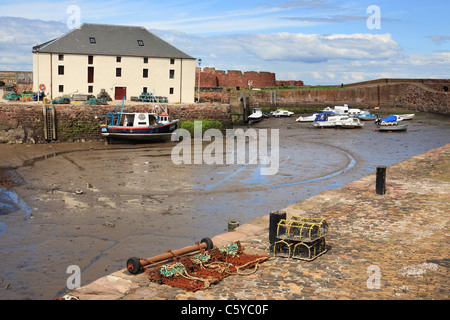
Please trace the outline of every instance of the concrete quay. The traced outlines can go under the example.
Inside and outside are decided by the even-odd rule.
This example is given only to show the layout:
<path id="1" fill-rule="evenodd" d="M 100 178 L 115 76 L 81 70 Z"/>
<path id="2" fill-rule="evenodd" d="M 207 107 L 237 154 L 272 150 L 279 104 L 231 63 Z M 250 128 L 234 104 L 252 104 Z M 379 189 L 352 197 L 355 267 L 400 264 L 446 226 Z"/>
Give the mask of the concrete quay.
<path id="1" fill-rule="evenodd" d="M 256 271 L 249 275 L 231 275 L 205 289 L 192 292 L 150 281 L 145 273 L 134 275 L 123 269 L 67 293 L 67 298 L 74 297 L 81 300 L 280 300 L 448 300 L 450 296 L 449 220 L 450 216 L 450 144 L 387 167 L 386 195 L 378 195 L 375 191 L 375 173 L 338 189 L 325 191 L 315 196 L 282 209 L 289 216 L 325 218 L 331 228 L 326 239 L 328 251 L 311 262 L 275 256 L 269 252 L 269 214 L 238 227 L 234 231 L 215 236 L 212 240 L 216 247 L 240 240 L 246 254 L 268 254 L 269 260 L 261 263 Z"/>

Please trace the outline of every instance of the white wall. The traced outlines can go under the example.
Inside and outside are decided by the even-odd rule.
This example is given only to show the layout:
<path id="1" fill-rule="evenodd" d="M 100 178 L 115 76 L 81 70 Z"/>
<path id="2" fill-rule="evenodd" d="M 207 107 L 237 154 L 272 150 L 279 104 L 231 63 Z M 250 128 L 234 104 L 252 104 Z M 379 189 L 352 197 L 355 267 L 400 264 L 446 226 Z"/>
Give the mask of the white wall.
<path id="1" fill-rule="evenodd" d="M 54 99 L 64 94 L 71 95 L 75 93 L 88 94 L 88 86 L 93 86 L 92 94 L 96 95 L 100 93 L 101 89 L 105 89 L 114 100 L 115 87 L 127 87 L 127 101 L 133 96 L 138 97 L 142 92 L 144 87 L 147 87 L 147 91 L 153 93 L 157 96 L 163 96 L 168 97 L 170 103 L 193 103 L 195 86 L 195 59 L 175 59 L 173 65 L 170 58 L 148 58 L 148 63 L 144 63 L 144 57 L 137 57 L 121 56 L 121 62 L 116 62 L 116 56 L 94 55 L 92 64 L 88 64 L 88 55 L 64 54 L 64 60 L 60 62 L 58 54 L 40 53 L 33 53 L 33 90 L 37 92 L 39 83 L 46 85 L 45 93 Z M 94 83 L 88 84 L 88 70 L 89 66 L 94 67 Z M 64 75 L 57 74 L 59 65 L 64 66 Z M 116 77 L 116 68 L 122 68 L 122 77 Z M 148 69 L 148 78 L 143 78 L 143 69 Z M 173 80 L 169 78 L 169 70 L 175 71 Z M 59 85 L 64 85 L 64 92 L 59 92 Z M 173 88 L 173 94 L 170 94 L 170 88 Z"/>

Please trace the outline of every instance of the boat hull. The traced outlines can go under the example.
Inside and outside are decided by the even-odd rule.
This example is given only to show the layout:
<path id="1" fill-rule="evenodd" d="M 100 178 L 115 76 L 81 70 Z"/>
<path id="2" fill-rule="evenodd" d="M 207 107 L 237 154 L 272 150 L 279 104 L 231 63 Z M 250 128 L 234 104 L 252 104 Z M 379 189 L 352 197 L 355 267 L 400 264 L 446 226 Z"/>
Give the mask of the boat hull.
<path id="1" fill-rule="evenodd" d="M 167 124 L 163 125 L 147 127 L 135 127 L 115 126 L 111 126 L 105 125 L 101 127 L 101 135 L 109 140 L 128 140 L 147 141 L 170 140 L 172 133 L 177 129 L 178 125 L 178 121 L 174 121 Z"/>
<path id="2" fill-rule="evenodd" d="M 393 125 L 391 126 L 380 126 L 378 127 L 378 131 L 383 132 L 400 131 L 406 131 L 408 127 L 407 125 Z"/>
<path id="3" fill-rule="evenodd" d="M 258 122 L 262 120 L 262 116 L 256 116 L 254 117 L 248 117 L 248 121 L 251 122 Z"/>
<path id="4" fill-rule="evenodd" d="M 377 116 L 373 115 L 375 116 L 358 116 L 359 119 L 363 121 L 373 121 L 377 119 Z"/>

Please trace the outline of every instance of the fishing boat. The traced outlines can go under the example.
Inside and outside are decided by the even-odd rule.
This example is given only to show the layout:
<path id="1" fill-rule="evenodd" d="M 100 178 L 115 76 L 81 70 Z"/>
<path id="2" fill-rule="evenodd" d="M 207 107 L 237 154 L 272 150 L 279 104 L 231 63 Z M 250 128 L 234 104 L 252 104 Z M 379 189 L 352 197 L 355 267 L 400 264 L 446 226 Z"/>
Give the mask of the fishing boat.
<path id="1" fill-rule="evenodd" d="M 166 108 L 159 106 L 155 106 L 151 112 L 123 112 L 124 101 L 123 99 L 120 112 L 115 112 L 117 108 L 112 112 L 105 114 L 105 124 L 101 125 L 101 135 L 111 142 L 111 140 L 129 140 L 152 141 L 162 141 L 170 139 L 172 133 L 177 129 L 179 120 L 171 120 Z"/>
<path id="2" fill-rule="evenodd" d="M 278 110 L 270 112 L 273 117 L 289 117 L 295 113 L 287 110 L 279 109 Z"/>
<path id="3" fill-rule="evenodd" d="M 263 114 L 260 108 L 254 108 L 252 114 L 248 116 L 248 121 L 252 123 L 258 122 L 262 120 Z"/>

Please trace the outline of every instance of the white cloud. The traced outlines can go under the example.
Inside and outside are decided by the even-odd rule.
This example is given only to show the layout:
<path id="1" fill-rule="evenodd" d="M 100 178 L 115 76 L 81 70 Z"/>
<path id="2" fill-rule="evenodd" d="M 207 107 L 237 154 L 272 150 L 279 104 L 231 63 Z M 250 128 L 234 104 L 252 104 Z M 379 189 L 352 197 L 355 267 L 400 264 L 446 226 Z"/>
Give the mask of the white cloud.
<path id="1" fill-rule="evenodd" d="M 64 23 L 54 22 L 47 22 L 40 20 L 33 20 L 21 18 L 5 17 L 1 17 L 0 22 L 0 70 L 9 70 L 32 71 L 32 47 L 36 45 L 50 40 L 60 36 L 68 31 Z"/>
<path id="2" fill-rule="evenodd" d="M 350 35 L 340 34 L 325 35 L 315 34 L 270 33 L 266 34 L 260 34 L 240 36 L 242 46 L 250 53 L 256 57 L 264 60 L 283 61 L 322 62 L 334 59 L 356 60 L 377 59 L 381 59 L 388 58 L 395 55 L 400 49 L 399 45 L 393 40 L 391 34 L 354 34 Z"/>
<path id="3" fill-rule="evenodd" d="M 435 78 L 447 78 L 450 73 L 450 52 L 440 52 L 429 54 L 404 54 L 399 45 L 390 34 L 324 34 L 284 33 L 255 33 L 208 36 L 200 36 L 172 30 L 159 30 L 151 29 L 150 31 L 195 58 L 202 58 L 202 67 L 214 67 L 220 70 L 263 71 L 274 72 L 278 80 L 302 80 L 307 84 L 339 84 L 384 77 Z M 0 70 L 15 70 L 32 71 L 32 56 L 31 51 L 33 46 L 60 36 L 68 31 L 65 22 L 49 22 L 18 18 L 0 18 Z"/>

